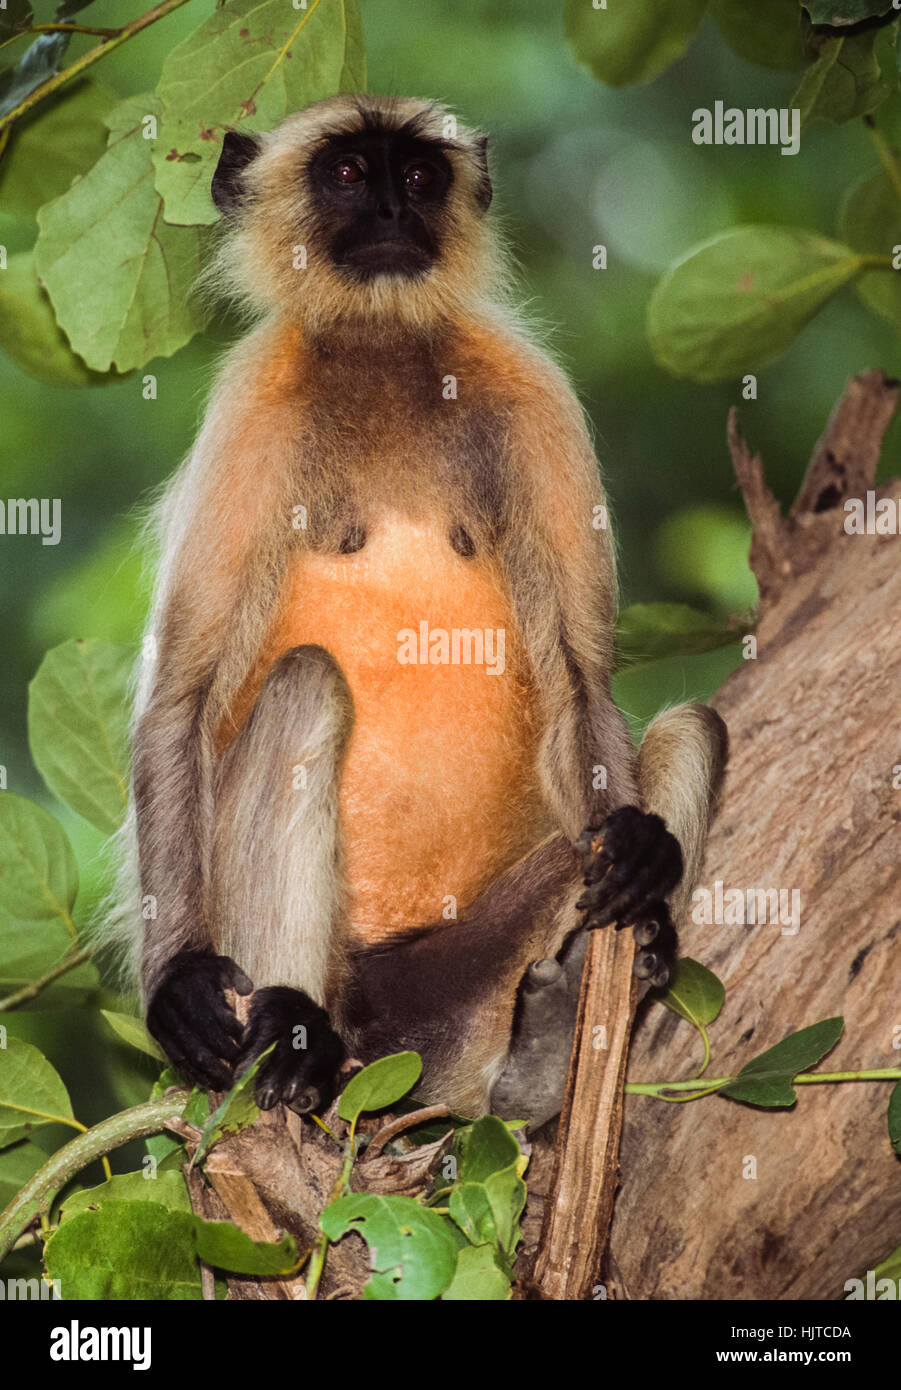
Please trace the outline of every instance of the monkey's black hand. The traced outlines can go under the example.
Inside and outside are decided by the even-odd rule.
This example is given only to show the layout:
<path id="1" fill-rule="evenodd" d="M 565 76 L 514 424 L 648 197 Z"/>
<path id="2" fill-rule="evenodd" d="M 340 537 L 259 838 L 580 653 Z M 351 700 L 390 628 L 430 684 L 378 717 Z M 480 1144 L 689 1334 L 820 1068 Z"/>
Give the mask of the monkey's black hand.
<path id="1" fill-rule="evenodd" d="M 147 1012 L 147 1027 L 176 1069 L 189 1081 L 206 1089 L 228 1089 L 233 1083 L 233 1067 L 238 1058 L 243 1028 L 223 994 L 229 987 L 244 996 L 252 991 L 253 984 L 232 959 L 205 951 L 186 951 L 173 956 L 150 1000 Z"/>
<path id="2" fill-rule="evenodd" d="M 336 1072 L 346 1052 L 341 1040 L 331 1027 L 328 1014 L 303 992 L 289 987 L 269 987 L 257 991 L 253 998 L 238 1065 L 239 1074 L 274 1041 L 275 1049 L 262 1065 L 255 1086 L 256 1100 L 263 1110 L 281 1102 L 302 1115 L 330 1101 Z"/>
<path id="3" fill-rule="evenodd" d="M 575 906 L 586 914 L 582 925 L 589 930 L 615 922 L 619 926 L 646 918 L 679 882 L 683 872 L 682 853 L 678 842 L 658 815 L 645 813 L 635 806 L 625 806 L 615 811 L 599 826 L 585 828 L 575 847 L 583 856 L 585 890 Z"/>

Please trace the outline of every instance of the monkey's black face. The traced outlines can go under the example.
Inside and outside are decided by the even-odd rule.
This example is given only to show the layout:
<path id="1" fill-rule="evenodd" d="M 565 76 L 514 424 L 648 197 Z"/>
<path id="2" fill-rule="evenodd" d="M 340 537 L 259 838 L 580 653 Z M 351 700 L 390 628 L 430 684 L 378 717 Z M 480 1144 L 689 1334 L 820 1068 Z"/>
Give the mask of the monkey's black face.
<path id="1" fill-rule="evenodd" d="M 335 137 L 324 143 L 312 158 L 308 173 L 321 227 L 328 228 L 328 244 L 333 263 L 349 278 L 360 284 L 383 274 L 417 277 L 426 273 L 439 255 L 442 225 L 453 175 L 450 164 L 438 144 L 397 132 L 363 133 Z"/>

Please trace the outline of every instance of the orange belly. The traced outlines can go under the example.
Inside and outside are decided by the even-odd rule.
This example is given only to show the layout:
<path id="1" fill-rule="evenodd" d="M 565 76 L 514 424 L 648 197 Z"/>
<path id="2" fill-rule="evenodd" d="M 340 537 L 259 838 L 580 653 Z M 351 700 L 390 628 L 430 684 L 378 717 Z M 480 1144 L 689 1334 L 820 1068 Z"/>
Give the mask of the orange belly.
<path id="1" fill-rule="evenodd" d="M 352 935 L 372 943 L 400 931 L 455 919 L 503 870 L 530 849 L 543 832 L 543 814 L 536 773 L 537 736 L 530 687 L 509 605 L 489 567 L 476 558 L 464 559 L 451 548 L 445 523 L 417 522 L 390 512 L 369 528 L 365 548 L 349 555 L 304 552 L 291 563 L 277 620 L 234 719 L 237 726 L 249 710 L 268 668 L 285 650 L 306 643 L 328 649 L 343 670 L 354 699 L 354 722 L 344 763 L 340 794 Z M 482 662 L 477 641 L 455 633 L 482 632 Z"/>

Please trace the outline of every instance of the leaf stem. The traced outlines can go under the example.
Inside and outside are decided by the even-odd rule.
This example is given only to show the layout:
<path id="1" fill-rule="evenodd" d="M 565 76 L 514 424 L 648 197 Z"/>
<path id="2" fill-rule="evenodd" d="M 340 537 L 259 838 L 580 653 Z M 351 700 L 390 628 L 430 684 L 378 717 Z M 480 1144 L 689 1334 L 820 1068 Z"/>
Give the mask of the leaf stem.
<path id="1" fill-rule="evenodd" d="M 342 1171 L 329 1195 L 328 1207 L 349 1191 L 349 1182 L 356 1154 L 355 1136 L 357 1117 L 350 1124 Z M 324 1265 L 330 1238 L 323 1233 L 318 1239 L 310 1255 L 310 1262 L 306 1285 L 306 1296 L 308 1301 L 315 1300 Z"/>
<path id="2" fill-rule="evenodd" d="M 133 1139 L 147 1137 L 164 1129 L 168 1121 L 180 1115 L 187 1100 L 188 1091 L 179 1091 L 121 1112 L 88 1129 L 74 1122 L 83 1132 L 55 1153 L 20 1190 L 0 1215 L 0 1261 L 7 1254 L 22 1231 L 49 1209 L 56 1193 L 78 1172 L 110 1151 Z"/>
<path id="3" fill-rule="evenodd" d="M 639 1083 L 627 1082 L 624 1088 L 627 1094 L 649 1095 L 664 1100 L 694 1100 L 715 1092 L 735 1080 L 734 1075 L 707 1081 L 701 1090 L 698 1086 L 698 1078 L 680 1082 Z M 792 1084 L 811 1084 L 845 1082 L 850 1081 L 901 1080 L 901 1068 L 887 1068 L 827 1073 L 801 1073 L 792 1078 Z M 693 1093 L 679 1098 L 663 1095 L 662 1091 L 680 1091 Z"/>
<path id="4" fill-rule="evenodd" d="M 54 966 L 44 974 L 12 994 L 0 1000 L 0 1012 L 13 1010 L 37 996 L 45 988 L 62 975 L 91 959 L 91 950 L 86 947 L 65 956 Z"/>
<path id="5" fill-rule="evenodd" d="M 0 133 L 48 96 L 58 90 L 108 54 L 154 23 L 185 4 L 189 0 L 162 0 L 154 8 L 124 26 L 112 36 L 89 50 L 60 72 L 47 79 L 26 96 L 18 105 L 0 119 Z"/>

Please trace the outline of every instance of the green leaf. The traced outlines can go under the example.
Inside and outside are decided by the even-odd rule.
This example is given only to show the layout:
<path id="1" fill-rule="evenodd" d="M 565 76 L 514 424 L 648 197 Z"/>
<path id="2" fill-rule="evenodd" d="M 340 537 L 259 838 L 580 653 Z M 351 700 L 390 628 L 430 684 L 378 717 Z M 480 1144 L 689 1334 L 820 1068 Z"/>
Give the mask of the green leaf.
<path id="1" fill-rule="evenodd" d="M 525 1204 L 526 1190 L 520 1175 L 523 1158 L 519 1145 L 505 1124 L 495 1116 L 487 1116 L 475 1122 L 470 1130 L 461 1132 L 457 1140 L 458 1176 L 448 1201 L 450 1215 L 473 1244 L 491 1243 L 512 1254 L 520 1235 L 518 1222 Z"/>
<path id="2" fill-rule="evenodd" d="M 127 1014 L 101 1009 L 100 1011 L 115 1032 L 125 1041 L 138 1050 L 162 1062 L 166 1061 L 165 1055 L 148 1032 L 140 1019 Z"/>
<path id="3" fill-rule="evenodd" d="M 367 70 L 362 21 L 358 0 L 346 0 L 344 7 L 345 29 L 346 27 L 344 63 L 338 85 L 338 91 L 350 93 L 367 91 Z"/>
<path id="4" fill-rule="evenodd" d="M 45 81 L 58 72 L 70 40 L 70 35 L 41 33 L 28 48 L 16 66 L 0 73 L 0 116 L 8 114 Z"/>
<path id="5" fill-rule="evenodd" d="M 11 1034 L 7 1034 L 5 1047 L 0 1047 L 0 1149 L 27 1137 L 31 1130 L 53 1123 L 70 1121 L 74 1118 L 67 1089 L 55 1069 L 39 1049 Z"/>
<path id="6" fill-rule="evenodd" d="M 68 927 L 58 918 L 40 922 L 24 922 L 0 913 L 0 998 L 13 994 L 48 973 L 73 949 L 72 935 Z M 61 975 L 20 1008 L 31 1010 L 69 1008 L 81 1004 L 99 985 L 99 974 L 93 962 L 87 960 Z"/>
<path id="7" fill-rule="evenodd" d="M 883 255 L 890 260 L 894 247 L 901 244 L 901 196 L 886 172 L 878 172 L 855 183 L 845 195 L 840 212 L 839 224 L 841 237 L 857 252 Z M 855 287 L 868 307 L 897 326 L 901 326 L 901 274 L 888 263 L 885 270 L 878 269 L 862 274 Z"/>
<path id="8" fill-rule="evenodd" d="M 106 835 L 116 831 L 124 818 L 128 802 L 128 683 L 135 656 L 130 649 L 95 639 L 75 638 L 48 651 L 29 687 L 28 724 L 30 747 L 34 761 L 48 787 L 70 807 Z"/>
<path id="9" fill-rule="evenodd" d="M 201 1163 L 213 1145 L 228 1134 L 235 1134 L 252 1125 L 261 1113 L 254 1097 L 255 1082 L 261 1065 L 276 1047 L 274 1042 L 261 1054 L 225 1095 L 215 1111 L 210 1114 L 202 1127 L 201 1137 L 193 1161 L 195 1165 Z"/>
<path id="10" fill-rule="evenodd" d="M 443 1301 L 508 1301 L 511 1296 L 510 1280 L 503 1267 L 496 1249 L 490 1245 L 473 1246 L 468 1244 L 458 1252 L 456 1270 L 452 1282 L 441 1296 Z"/>
<path id="11" fill-rule="evenodd" d="M 82 1211 L 59 1225 L 45 1246 L 45 1262 L 50 1278 L 59 1279 L 67 1300 L 200 1300 L 202 1296 L 200 1270 L 197 1262 L 192 1218 L 185 1212 L 171 1210 L 152 1201 L 118 1201 L 105 1204 L 95 1211 Z"/>
<path id="12" fill-rule="evenodd" d="M 478 1183 L 517 1164 L 521 1156 L 519 1144 L 510 1132 L 508 1126 L 496 1116 L 486 1116 L 475 1122 L 470 1128 L 459 1135 L 457 1141 L 458 1169 L 458 1180 L 467 1182 Z"/>
<path id="13" fill-rule="evenodd" d="M 112 365 L 121 373 L 142 366 L 156 356 L 170 356 L 204 325 L 204 313 L 190 293 L 201 266 L 203 244 L 199 230 L 170 227 L 162 218 L 162 202 L 154 188 L 150 141 L 144 138 L 144 117 L 159 112 L 154 98 L 140 95 L 118 105 L 109 119 L 111 134 L 107 151 L 85 176 L 39 212 L 36 263 L 60 323 L 74 349 L 97 371 L 107 372 Z"/>
<path id="14" fill-rule="evenodd" d="M 839 124 L 872 111 L 887 97 L 896 81 L 895 74 L 884 73 L 876 52 L 876 31 L 865 32 L 829 38 L 822 43 L 817 60 L 805 70 L 788 106 L 800 109 L 802 129 L 815 120 L 825 120 Z"/>
<path id="15" fill-rule="evenodd" d="M 196 1250 L 199 1258 L 211 1266 L 235 1273 L 265 1277 L 288 1273 L 296 1263 L 298 1258 L 296 1240 L 287 1234 L 278 1242 L 255 1242 L 240 1229 L 228 1222 L 206 1222 L 194 1217 Z"/>
<path id="16" fill-rule="evenodd" d="M 418 1054 L 410 1050 L 379 1059 L 365 1067 L 351 1079 L 340 1097 L 338 1111 L 341 1118 L 348 1122 L 354 1122 L 361 1112 L 378 1110 L 394 1103 L 415 1085 L 421 1073 L 422 1063 Z"/>
<path id="17" fill-rule="evenodd" d="M 896 1154 L 901 1155 L 901 1081 L 893 1087 L 890 1097 L 887 1116 L 890 1141 Z"/>
<path id="18" fill-rule="evenodd" d="M 59 1225 L 45 1247 L 45 1261 L 51 1278 L 60 1279 L 66 1299 L 119 1300 L 151 1299 L 198 1300 L 202 1297 L 198 1257 L 211 1265 L 240 1273 L 269 1275 L 287 1272 L 296 1262 L 296 1244 L 290 1235 L 277 1243 L 256 1242 L 228 1223 L 206 1222 L 185 1210 L 170 1209 L 155 1201 L 110 1200 L 71 1216 Z"/>
<path id="19" fill-rule="evenodd" d="M 226 130 L 233 129 L 251 132 L 272 130 L 291 111 L 331 94 L 361 73 L 360 34 L 356 0 L 311 0 L 306 10 L 297 10 L 283 0 L 231 0 L 170 52 L 164 64 L 157 90 L 163 111 L 153 155 L 157 189 L 164 198 L 166 221 L 181 225 L 212 224 L 220 217 L 210 195 L 210 184 Z"/>
<path id="20" fill-rule="evenodd" d="M 843 1021 L 842 1017 L 833 1017 L 789 1035 L 781 1042 L 748 1063 L 734 1080 L 718 1093 L 734 1099 L 765 1108 L 794 1105 L 797 1097 L 791 1083 L 795 1076 L 808 1070 L 834 1047 L 842 1033 Z"/>
<path id="21" fill-rule="evenodd" d="M 735 641 L 739 632 L 732 620 L 719 619 L 683 604 L 671 603 L 634 604 L 620 611 L 617 622 L 617 668 L 630 667 L 666 657 L 683 656 L 719 649 Z"/>
<path id="22" fill-rule="evenodd" d="M 58 917 L 67 924 L 71 937 L 76 936 L 71 914 L 78 888 L 78 871 L 70 843 L 62 827 L 55 818 L 31 801 L 7 792 L 0 795 L 0 910 L 24 921 L 40 921 Z"/>
<path id="23" fill-rule="evenodd" d="M 736 54 L 752 63 L 779 71 L 795 70 L 803 65 L 805 58 L 801 37 L 801 14 L 797 0 L 751 0 L 711 0 L 710 12 L 725 41 Z"/>
<path id="24" fill-rule="evenodd" d="M 4 1209 L 43 1164 L 47 1159 L 47 1154 L 28 1140 L 24 1140 L 0 1152 L 0 1212 Z"/>
<path id="25" fill-rule="evenodd" d="M 648 331 L 652 350 L 658 363 L 675 373 L 703 382 L 726 380 L 751 372 L 783 353 L 815 314 L 865 267 L 863 259 L 846 246 L 807 231 L 775 226 L 749 226 L 732 229 L 695 248 L 664 275 L 654 290 L 648 308 Z"/>
<path id="26" fill-rule="evenodd" d="M 691 958 L 680 958 L 677 964 L 675 976 L 660 999 L 665 1006 L 700 1029 L 713 1022 L 720 1013 L 725 997 L 724 985 L 710 970 Z"/>
<path id="27" fill-rule="evenodd" d="M 893 8 L 892 0 L 804 0 L 804 4 L 810 15 L 812 23 L 818 25 L 839 26 L 856 24 L 864 20 L 889 13 Z"/>
<path id="28" fill-rule="evenodd" d="M 565 11 L 566 35 L 577 61 L 587 67 L 597 79 L 613 86 L 650 81 L 683 55 L 692 41 L 704 16 L 707 0 L 642 0 L 638 3 L 611 0 L 607 9 L 596 10 L 585 0 L 567 0 Z"/>
<path id="29" fill-rule="evenodd" d="M 180 1171 L 158 1172 L 154 1174 L 149 1170 L 118 1174 L 94 1187 L 73 1192 L 65 1197 L 59 1212 L 59 1221 L 64 1222 L 85 1211 L 95 1211 L 112 1202 L 152 1202 L 170 1210 L 191 1212 L 191 1204 L 185 1179 Z"/>
<path id="30" fill-rule="evenodd" d="M 371 1252 L 374 1274 L 362 1292 L 365 1300 L 390 1301 L 415 1301 L 435 1299 L 449 1286 L 455 1274 L 458 1245 L 451 1228 L 441 1216 L 421 1206 L 411 1198 L 401 1196 L 352 1193 L 331 1204 L 321 1215 L 320 1229 L 333 1243 L 353 1230 L 365 1239 Z"/>
<path id="31" fill-rule="evenodd" d="M 85 174 L 103 154 L 108 141 L 104 120 L 118 99 L 115 93 L 91 80 L 85 79 L 64 88 L 57 98 L 43 103 L 35 114 L 15 124 L 11 139 L 0 166 L 0 204 L 5 210 L 30 219 L 34 217 L 41 206 L 65 192 L 76 177 Z"/>
<path id="32" fill-rule="evenodd" d="M 51 386 L 78 386 L 103 383 L 111 378 L 91 371 L 80 357 L 72 351 L 56 320 L 49 298 L 39 283 L 32 250 L 9 256 L 6 270 L 0 273 L 0 340 L 5 351 L 24 371 Z"/>
<path id="33" fill-rule="evenodd" d="M 7 40 L 17 33 L 30 27 L 34 20 L 32 9 L 29 0 L 6 0 L 5 7 L 0 10 L 0 42 Z"/>

